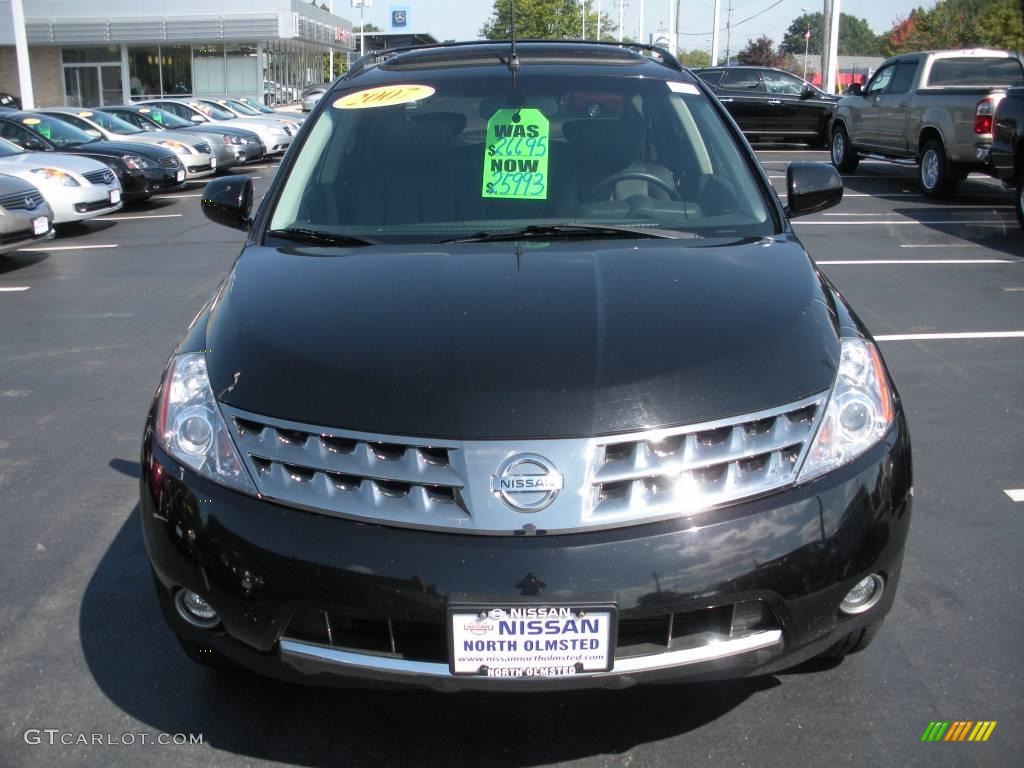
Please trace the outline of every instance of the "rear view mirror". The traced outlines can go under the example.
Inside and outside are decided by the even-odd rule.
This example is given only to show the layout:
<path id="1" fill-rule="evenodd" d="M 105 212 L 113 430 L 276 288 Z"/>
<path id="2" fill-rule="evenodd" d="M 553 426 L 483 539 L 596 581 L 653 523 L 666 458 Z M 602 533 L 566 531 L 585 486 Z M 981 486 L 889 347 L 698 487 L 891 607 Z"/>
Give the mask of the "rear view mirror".
<path id="1" fill-rule="evenodd" d="M 802 162 L 794 162 L 789 164 L 787 171 L 787 215 L 792 218 L 820 211 L 835 206 L 841 201 L 843 194 L 843 184 L 835 168 L 828 163 Z"/>
<path id="2" fill-rule="evenodd" d="M 252 223 L 250 216 L 252 210 L 254 189 L 252 179 L 248 176 L 228 176 L 210 181 L 204 190 L 201 202 L 203 212 L 209 220 L 222 225 L 245 231 L 249 229 Z"/>
<path id="3" fill-rule="evenodd" d="M 861 83 L 853 83 L 847 88 L 846 95 L 863 95 L 863 89 Z"/>

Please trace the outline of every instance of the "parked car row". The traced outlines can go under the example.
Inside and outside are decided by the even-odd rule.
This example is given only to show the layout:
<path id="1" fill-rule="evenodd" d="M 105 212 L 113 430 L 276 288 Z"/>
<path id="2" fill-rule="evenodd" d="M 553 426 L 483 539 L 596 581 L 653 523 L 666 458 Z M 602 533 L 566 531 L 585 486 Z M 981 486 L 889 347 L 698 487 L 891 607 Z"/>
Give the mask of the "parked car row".
<path id="1" fill-rule="evenodd" d="M 52 226 L 76 223 L 119 210 L 125 200 L 144 200 L 157 193 L 179 190 L 190 180 L 204 178 L 237 165 L 282 154 L 290 145 L 303 118 L 267 115 L 235 99 L 155 99 L 135 104 L 97 108 L 53 107 L 30 111 L 0 109 L 0 206 L 0 254 L 13 250 L 36 238 L 52 236 Z M 32 220 L 31 229 L 21 219 Z"/>

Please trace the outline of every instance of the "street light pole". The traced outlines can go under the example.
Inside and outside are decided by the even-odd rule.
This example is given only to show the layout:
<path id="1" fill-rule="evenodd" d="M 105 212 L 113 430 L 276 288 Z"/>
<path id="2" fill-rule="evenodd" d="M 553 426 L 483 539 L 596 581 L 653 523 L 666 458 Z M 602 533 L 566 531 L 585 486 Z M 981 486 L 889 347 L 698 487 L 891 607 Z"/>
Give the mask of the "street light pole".
<path id="1" fill-rule="evenodd" d="M 718 62 L 719 48 L 720 41 L 719 36 L 720 12 L 720 0 L 714 0 L 713 13 L 713 27 L 711 43 L 711 51 L 710 62 L 711 66 L 716 66 Z"/>
<path id="2" fill-rule="evenodd" d="M 22 0 L 11 0 L 11 8 L 12 24 L 14 33 L 19 84 L 22 109 L 30 110 L 34 108 L 34 97 L 28 51 Z"/>
<path id="3" fill-rule="evenodd" d="M 621 44 L 624 40 L 624 6 L 625 0 L 619 0 L 619 26 L 618 39 Z"/>

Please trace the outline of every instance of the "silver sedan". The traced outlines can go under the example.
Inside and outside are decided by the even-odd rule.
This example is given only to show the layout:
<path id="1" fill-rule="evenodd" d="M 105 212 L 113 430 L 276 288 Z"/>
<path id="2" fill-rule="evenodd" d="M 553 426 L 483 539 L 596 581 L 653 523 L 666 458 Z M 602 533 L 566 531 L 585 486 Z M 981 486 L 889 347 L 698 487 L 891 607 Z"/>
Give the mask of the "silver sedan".
<path id="1" fill-rule="evenodd" d="M 27 152 L 5 139 L 0 139 L 0 173 L 16 177 L 31 185 L 42 194 L 51 209 L 53 223 L 62 224 L 82 221 L 118 210 L 122 207 L 122 191 L 120 183 L 111 169 L 100 161 L 77 155 L 52 152 L 41 153 Z"/>
<path id="2" fill-rule="evenodd" d="M 0 174 L 0 256 L 41 239 L 52 237 L 52 213 L 49 206 L 43 197 L 34 186 L 20 179 Z"/>

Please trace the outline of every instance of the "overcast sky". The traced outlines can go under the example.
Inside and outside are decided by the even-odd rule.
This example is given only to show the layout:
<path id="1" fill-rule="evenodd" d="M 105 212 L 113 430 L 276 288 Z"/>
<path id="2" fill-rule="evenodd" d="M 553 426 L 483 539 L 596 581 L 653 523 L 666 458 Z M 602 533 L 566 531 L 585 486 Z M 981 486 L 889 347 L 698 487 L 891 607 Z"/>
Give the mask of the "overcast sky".
<path id="1" fill-rule="evenodd" d="M 408 7 L 410 28 L 418 32 L 427 32 L 439 39 L 475 39 L 493 7 L 493 0 L 368 0 L 373 6 L 366 9 L 366 21 L 387 30 L 391 7 Z M 733 22 L 731 50 L 739 50 L 749 38 L 766 34 L 778 43 L 791 21 L 802 13 L 802 9 L 821 10 L 821 4 L 801 0 L 732 0 Z M 841 5 L 844 12 L 866 18 L 876 33 L 886 31 L 897 17 L 906 15 L 916 6 L 932 7 L 935 0 L 847 0 Z M 712 27 L 713 0 L 680 0 L 679 48 L 710 48 L 710 31 Z M 670 0 L 645 0 L 645 29 L 651 34 L 668 26 Z M 641 0 L 625 0 L 626 34 L 636 36 Z M 334 12 L 359 24 L 359 9 L 351 7 L 351 0 L 334 0 Z M 617 21 L 619 0 L 589 0 L 595 9 L 600 1 L 601 11 Z M 725 51 L 728 0 L 721 0 L 721 48 Z"/>

